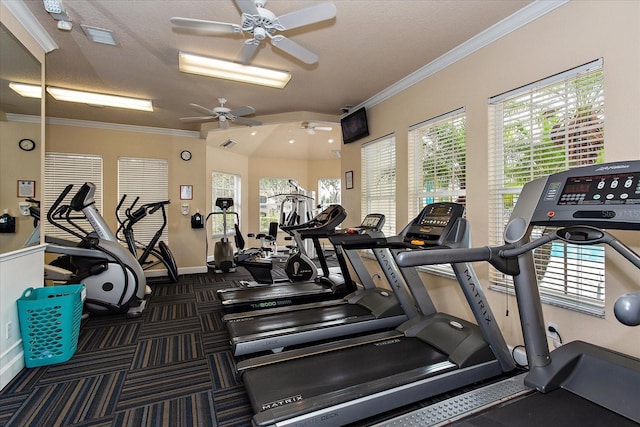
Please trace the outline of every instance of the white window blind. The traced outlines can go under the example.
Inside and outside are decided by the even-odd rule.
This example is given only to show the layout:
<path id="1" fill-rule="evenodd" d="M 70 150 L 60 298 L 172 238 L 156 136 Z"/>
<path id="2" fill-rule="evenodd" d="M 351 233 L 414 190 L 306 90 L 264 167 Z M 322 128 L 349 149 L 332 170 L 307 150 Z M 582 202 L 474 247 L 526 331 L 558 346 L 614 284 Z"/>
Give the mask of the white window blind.
<path id="1" fill-rule="evenodd" d="M 408 212 L 410 219 L 414 219 L 427 204 L 438 202 L 456 202 L 464 204 L 466 200 L 466 122 L 465 109 L 461 108 L 415 125 L 409 128 L 408 140 L 409 206 Z M 421 267 L 422 270 L 448 277 L 455 277 L 451 266 L 447 264 Z"/>
<path id="2" fill-rule="evenodd" d="M 555 172 L 604 161 L 604 102 L 602 60 L 598 60 L 490 99 L 489 193 L 490 201 L 490 239 L 493 244 L 503 243 L 502 233 L 523 186 L 526 182 Z M 605 265 L 604 248 L 597 246 L 579 246 L 554 242 L 535 250 L 534 257 L 541 296 L 543 302 L 599 316 L 604 316 L 604 273 Z M 511 278 L 492 268 L 490 276 L 494 288 L 512 292 Z M 549 230 L 536 228 L 532 236 L 536 237 Z"/>
<path id="3" fill-rule="evenodd" d="M 101 156 L 89 155 L 46 152 L 45 157 L 45 165 L 43 194 L 44 200 L 42 204 L 41 221 L 46 235 L 75 241 L 79 240 L 66 232 L 50 224 L 46 218 L 46 213 L 68 184 L 73 184 L 73 188 L 61 204 L 68 204 L 76 193 L 85 182 L 92 182 L 97 188 L 94 196 L 96 209 L 104 216 L 102 209 L 102 194 L 103 162 Z M 78 220 L 78 224 L 89 232 L 93 231 L 87 220 Z M 82 215 L 81 212 L 74 215 Z M 68 226 L 64 221 L 63 225 Z"/>
<path id="4" fill-rule="evenodd" d="M 221 210 L 215 204 L 217 198 L 233 198 L 234 204 L 230 211 L 238 213 L 238 219 L 241 214 L 241 179 L 239 175 L 213 171 L 212 176 L 212 212 L 217 212 Z M 212 222 L 212 234 L 214 238 L 223 236 L 223 215 L 213 215 L 209 218 Z M 227 215 L 227 232 L 228 236 L 236 235 L 233 225 L 237 220 L 236 215 Z"/>
<path id="5" fill-rule="evenodd" d="M 383 229 L 385 235 L 392 236 L 397 234 L 396 227 L 396 169 L 395 136 L 391 135 L 362 145 L 361 152 L 361 179 L 362 187 L 361 196 L 362 216 L 371 213 L 377 213 L 384 214 L 386 219 Z"/>
<path id="6" fill-rule="evenodd" d="M 154 203 L 168 200 L 168 162 L 163 159 L 135 158 L 120 157 L 118 161 L 118 201 L 126 194 L 126 199 L 119 212 L 121 218 L 125 218 L 125 210 L 131 206 L 135 199 L 140 197 L 133 209 L 134 210 L 146 203 Z M 163 222 L 162 212 L 159 210 L 149 215 L 134 225 L 135 240 L 146 246 L 161 226 Z M 168 227 L 164 228 L 160 240 L 168 244 Z M 168 221 L 168 209 L 166 209 Z"/>

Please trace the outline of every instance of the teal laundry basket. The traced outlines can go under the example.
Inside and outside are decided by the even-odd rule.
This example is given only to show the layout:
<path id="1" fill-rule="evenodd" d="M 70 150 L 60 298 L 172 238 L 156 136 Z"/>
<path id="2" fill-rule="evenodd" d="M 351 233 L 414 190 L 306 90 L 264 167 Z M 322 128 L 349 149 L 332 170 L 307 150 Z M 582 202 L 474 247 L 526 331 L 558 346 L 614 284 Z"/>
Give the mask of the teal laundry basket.
<path id="1" fill-rule="evenodd" d="M 86 297 L 85 284 L 65 285 L 26 289 L 21 297 L 17 300 L 20 328 L 24 349 L 25 366 L 29 368 L 64 362 L 72 357 L 77 348 L 82 312 L 83 302 Z"/>

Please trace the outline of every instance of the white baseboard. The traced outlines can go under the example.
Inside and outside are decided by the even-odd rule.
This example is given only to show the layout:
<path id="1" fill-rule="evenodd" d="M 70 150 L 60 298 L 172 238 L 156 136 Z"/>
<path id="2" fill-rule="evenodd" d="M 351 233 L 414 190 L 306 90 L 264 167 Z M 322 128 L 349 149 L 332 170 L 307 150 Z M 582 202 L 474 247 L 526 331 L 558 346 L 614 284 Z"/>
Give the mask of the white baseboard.
<path id="1" fill-rule="evenodd" d="M 25 367 L 22 340 L 19 340 L 0 356 L 0 391 Z"/>

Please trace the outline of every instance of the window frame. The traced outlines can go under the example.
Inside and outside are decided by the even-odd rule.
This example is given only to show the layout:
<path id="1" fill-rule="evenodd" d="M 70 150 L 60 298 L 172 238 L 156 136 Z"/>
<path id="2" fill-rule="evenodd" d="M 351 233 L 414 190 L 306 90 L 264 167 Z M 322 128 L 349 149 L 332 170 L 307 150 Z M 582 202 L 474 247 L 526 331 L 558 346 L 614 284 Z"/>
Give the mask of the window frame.
<path id="1" fill-rule="evenodd" d="M 511 209 L 515 204 L 524 182 L 559 171 L 604 161 L 604 81 L 603 60 L 599 59 L 488 99 L 490 114 L 489 161 L 489 218 L 490 244 L 503 244 L 502 234 Z M 605 250 L 600 244 L 584 248 L 564 243 L 554 242 L 537 249 L 534 255 L 541 299 L 545 303 L 599 317 L 605 317 Z M 512 279 L 491 267 L 489 275 L 491 289 L 514 294 Z M 554 229 L 534 227 L 532 236 L 537 237 Z M 509 147 L 503 141 L 508 138 L 512 140 Z M 558 267 L 559 259 L 563 259 L 562 267 Z M 558 283 L 564 281 L 564 285 L 553 284 L 554 279 Z M 512 112 L 514 120 L 507 119 Z M 597 297 L 587 296 L 590 292 Z M 525 107 L 529 98 L 529 107 Z"/>
<path id="2" fill-rule="evenodd" d="M 44 234 L 48 236 L 74 241 L 79 241 L 76 237 L 50 224 L 46 217 L 48 211 L 67 185 L 73 184 L 71 191 L 62 203 L 69 203 L 71 199 L 85 182 L 92 182 L 96 187 L 94 197 L 96 208 L 104 218 L 103 207 L 103 157 L 98 155 L 73 153 L 45 152 L 44 183 L 42 193 L 43 197 L 40 224 L 43 224 Z M 94 231 L 87 220 L 78 220 L 77 223 L 88 231 Z"/>
<path id="3" fill-rule="evenodd" d="M 168 176 L 169 168 L 167 159 L 128 157 L 119 157 L 117 162 L 118 174 L 118 204 L 124 193 L 128 195 L 118 213 L 121 218 L 125 218 L 125 211 L 134 201 L 136 197 L 140 198 L 135 205 L 134 210 L 147 203 L 152 203 L 169 200 Z M 146 246 L 152 239 L 163 222 L 161 211 L 144 218 L 135 225 L 135 240 Z M 169 245 L 169 210 L 165 207 L 167 218 L 167 224 L 159 240 Z M 120 233 L 117 238 L 124 240 L 124 236 Z"/>
<path id="4" fill-rule="evenodd" d="M 385 223 L 382 231 L 388 236 L 397 235 L 396 226 L 396 174 L 397 170 L 396 157 L 396 141 L 395 134 L 390 134 L 361 145 L 361 213 L 363 217 L 370 213 L 379 213 L 385 215 Z M 380 185 L 382 180 L 390 181 L 384 185 Z"/>

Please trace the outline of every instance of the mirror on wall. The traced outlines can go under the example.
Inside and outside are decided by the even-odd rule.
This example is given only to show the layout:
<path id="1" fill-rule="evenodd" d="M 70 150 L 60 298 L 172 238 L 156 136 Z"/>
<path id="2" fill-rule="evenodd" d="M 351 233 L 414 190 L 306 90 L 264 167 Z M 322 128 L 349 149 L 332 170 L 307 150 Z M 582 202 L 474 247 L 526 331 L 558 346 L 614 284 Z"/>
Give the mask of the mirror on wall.
<path id="1" fill-rule="evenodd" d="M 38 198 L 41 182 L 41 152 L 42 148 L 40 124 L 41 118 L 41 99 L 21 96 L 9 87 L 10 82 L 24 83 L 41 86 L 41 64 L 4 25 L 0 25 L 0 110 L 0 216 L 6 213 L 15 219 L 15 233 L 0 233 L 0 254 L 23 248 L 34 228 L 33 220 L 30 216 L 22 215 L 21 210 L 25 208 L 28 197 Z M 8 222 L 5 217 L 0 219 L 0 231 L 4 222 Z"/>

